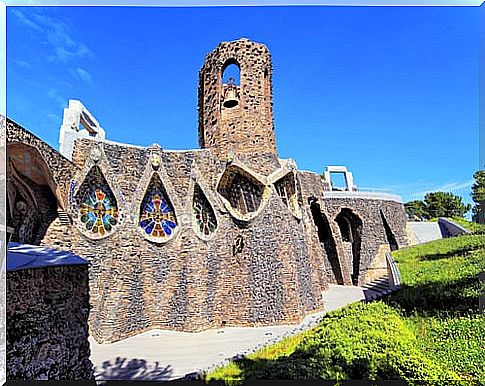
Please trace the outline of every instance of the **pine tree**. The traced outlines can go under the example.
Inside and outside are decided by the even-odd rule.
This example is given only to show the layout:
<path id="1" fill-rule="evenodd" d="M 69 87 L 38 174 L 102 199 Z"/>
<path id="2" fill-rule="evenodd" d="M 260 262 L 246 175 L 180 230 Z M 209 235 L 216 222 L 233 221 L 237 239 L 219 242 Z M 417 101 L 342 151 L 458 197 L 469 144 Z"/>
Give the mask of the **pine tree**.
<path id="1" fill-rule="evenodd" d="M 472 191 L 471 196 L 475 204 L 472 210 L 473 221 L 480 223 L 485 223 L 485 170 L 481 170 L 476 172 L 473 176 L 475 180 L 474 184 L 472 186 Z"/>

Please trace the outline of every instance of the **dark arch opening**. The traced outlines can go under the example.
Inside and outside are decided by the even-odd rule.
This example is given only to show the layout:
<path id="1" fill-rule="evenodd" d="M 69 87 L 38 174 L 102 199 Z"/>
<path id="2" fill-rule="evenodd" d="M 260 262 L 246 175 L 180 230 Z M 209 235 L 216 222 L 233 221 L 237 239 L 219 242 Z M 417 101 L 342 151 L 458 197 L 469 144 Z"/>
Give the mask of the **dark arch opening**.
<path id="1" fill-rule="evenodd" d="M 343 242 L 351 244 L 352 264 L 352 283 L 358 286 L 358 282 L 360 270 L 360 258 L 362 234 L 362 222 L 360 218 L 348 208 L 343 208 L 336 218 L 335 220 L 339 227 Z"/>
<path id="2" fill-rule="evenodd" d="M 35 245 L 40 245 L 47 232 L 49 226 L 58 216 L 57 208 L 61 206 L 55 193 L 57 186 L 44 159 L 37 149 L 31 146 L 19 143 L 8 143 L 7 148 L 7 177 L 6 214 L 7 230 L 9 234 L 9 241 Z"/>
<path id="3" fill-rule="evenodd" d="M 320 206 L 315 199 L 310 199 L 310 209 L 314 223 L 317 228 L 317 232 L 320 243 L 323 244 L 327 257 L 331 266 L 334 277 L 336 283 L 343 285 L 344 283 L 336 246 L 327 217 L 322 212 Z"/>
<path id="4" fill-rule="evenodd" d="M 383 224 L 385 229 L 386 237 L 390 247 L 391 252 L 399 249 L 399 247 L 394 234 L 393 233 L 383 213 L 380 209 L 380 213 Z"/>

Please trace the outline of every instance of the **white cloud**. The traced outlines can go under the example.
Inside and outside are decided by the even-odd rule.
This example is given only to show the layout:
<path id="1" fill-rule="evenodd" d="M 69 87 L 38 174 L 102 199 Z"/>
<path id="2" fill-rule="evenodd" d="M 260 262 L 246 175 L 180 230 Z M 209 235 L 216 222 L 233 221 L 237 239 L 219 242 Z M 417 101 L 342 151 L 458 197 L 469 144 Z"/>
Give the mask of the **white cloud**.
<path id="1" fill-rule="evenodd" d="M 12 14 L 16 16 L 22 24 L 33 30 L 38 32 L 42 32 L 44 31 L 42 27 L 30 19 L 25 16 L 24 13 L 17 9 L 12 9 Z"/>
<path id="2" fill-rule="evenodd" d="M 51 62 L 59 62 L 66 63 L 72 60 L 93 57 L 92 51 L 83 43 L 73 37 L 69 27 L 65 22 L 46 15 L 39 10 L 34 8 L 27 8 L 26 10 L 14 9 L 11 12 L 21 23 L 33 32 L 40 36 L 43 42 L 47 44 L 48 48 L 46 58 Z"/>
<path id="3" fill-rule="evenodd" d="M 49 89 L 46 94 L 48 97 L 52 99 L 63 109 L 66 107 L 67 107 L 68 99 L 60 95 L 55 87 L 53 87 Z"/>
<path id="4" fill-rule="evenodd" d="M 24 60 L 16 60 L 15 63 L 20 67 L 22 67 L 28 69 L 32 68 L 32 65 L 28 62 Z"/>
<path id="5" fill-rule="evenodd" d="M 456 194 L 470 188 L 475 180 L 471 179 L 463 182 L 452 182 L 444 184 L 439 186 L 435 186 L 431 188 L 410 194 L 416 199 L 420 199 L 424 197 L 428 193 L 441 191 L 446 192 L 450 192 Z"/>
<path id="6" fill-rule="evenodd" d="M 79 77 L 82 80 L 88 83 L 91 83 L 92 81 L 92 77 L 90 73 L 83 69 L 78 67 L 76 70 L 76 73 Z"/>

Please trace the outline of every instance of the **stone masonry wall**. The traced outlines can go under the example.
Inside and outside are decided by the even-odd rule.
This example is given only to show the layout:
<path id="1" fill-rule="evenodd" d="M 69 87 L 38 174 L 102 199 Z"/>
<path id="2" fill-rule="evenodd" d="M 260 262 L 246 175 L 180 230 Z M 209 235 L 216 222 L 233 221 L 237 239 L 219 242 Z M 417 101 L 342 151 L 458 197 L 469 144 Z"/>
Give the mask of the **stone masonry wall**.
<path id="1" fill-rule="evenodd" d="M 347 252 L 348 248 L 343 242 L 340 229 L 335 220 L 342 209 L 348 208 L 362 220 L 362 227 L 360 252 L 359 285 L 365 284 L 369 277 L 368 272 L 375 260 L 382 257 L 382 253 L 390 250 L 390 242 L 388 238 L 382 216 L 386 220 L 399 247 L 407 246 L 408 241 L 405 230 L 406 224 L 406 217 L 403 204 L 399 202 L 382 199 L 342 198 L 326 198 L 322 195 L 327 189 L 318 174 L 306 172 L 298 172 L 303 203 L 308 221 L 309 230 L 307 239 L 307 243 L 313 256 L 324 256 L 326 278 L 331 282 L 336 282 L 332 271 L 329 257 L 323 245 L 316 236 L 318 231 L 313 221 L 309 203 L 309 198 L 313 197 L 317 199 L 322 213 L 328 220 L 331 236 L 334 240 L 336 245 L 336 252 L 343 278 L 343 284 L 352 284 L 350 278 L 353 268 L 351 259 Z"/>
<path id="2" fill-rule="evenodd" d="M 8 295 L 6 316 L 7 324 L 7 379 L 54 380 L 94 379 L 93 374 L 88 337 L 89 294 L 87 265 L 82 266 L 60 266 L 18 270 L 7 272 L 7 291 Z"/>
<path id="3" fill-rule="evenodd" d="M 213 51 L 206 56 L 205 62 L 199 73 L 198 107 L 199 113 L 199 145 L 203 148 L 211 148 L 217 156 L 224 157 L 227 152 L 232 151 L 236 153 L 271 153 L 276 154 L 272 105 L 272 70 L 270 53 L 264 44 L 252 42 L 246 39 L 240 39 L 233 42 L 223 42 Z M 222 107 L 223 97 L 222 77 L 224 68 L 229 64 L 237 64 L 240 69 L 239 104 L 235 107 L 229 109 Z"/>
<path id="4" fill-rule="evenodd" d="M 385 226 L 381 214 L 381 210 L 397 242 L 399 247 L 407 246 L 407 237 L 405 231 L 406 221 L 406 217 L 403 204 L 398 202 L 386 200 L 374 199 L 350 198 L 327 198 L 322 201 L 322 209 L 332 223 L 343 208 L 348 208 L 362 220 L 362 240 L 360 250 L 359 285 L 365 284 L 367 272 L 375 259 L 379 257 L 379 251 L 390 251 L 390 243 L 386 234 Z M 334 235 L 338 244 L 342 243 L 341 234 L 337 225 Z M 346 261 L 349 272 L 352 272 L 352 261 Z"/>
<path id="5" fill-rule="evenodd" d="M 72 167 L 65 167 L 59 179 L 69 186 L 65 198 L 69 223 L 62 223 L 58 217 L 50 225 L 41 244 L 73 251 L 89 261 L 90 300 L 92 308 L 89 319 L 91 333 L 99 342 L 113 342 L 152 328 L 194 331 L 223 326 L 253 326 L 269 324 L 298 323 L 309 313 L 323 309 L 322 290 L 328 287 L 328 283 L 351 284 L 352 262 L 342 240 L 336 217 L 343 208 L 349 208 L 363 221 L 359 285 L 366 280 L 366 275 L 383 246 L 389 245 L 381 214 L 385 217 L 399 245 L 406 245 L 404 230 L 405 218 L 402 204 L 390 201 L 363 199 L 328 199 L 323 196 L 328 187 L 316 173 L 297 172 L 297 188 L 301 217 L 294 215 L 278 195 L 274 183 L 288 172 L 284 163 L 270 153 L 257 155 L 243 154 L 236 157 L 251 172 L 271 180 L 265 189 L 269 192 L 258 213 L 251 221 L 240 221 L 230 214 L 217 191 L 218 183 L 230 162 L 216 158 L 211 149 L 180 151 L 164 151 L 158 147 L 145 148 L 82 138 L 76 142 Z M 117 202 L 120 218 L 112 234 L 98 240 L 91 239 L 83 229 L 75 197 L 86 176 L 95 164 L 99 167 Z M 157 170 L 175 212 L 178 225 L 172 238 L 164 243 L 155 243 L 146 239 L 138 224 L 140 206 L 154 170 L 150 159 L 154 153 L 160 156 L 160 166 Z M 200 186 L 217 218 L 217 231 L 208 237 L 201 237 L 194 225 L 192 204 L 195 184 Z M 336 255 L 320 239 L 309 203 L 312 197 L 316 199 L 321 213 L 327 220 Z M 339 275 L 335 274 L 335 258 L 338 266 Z"/>
<path id="6" fill-rule="evenodd" d="M 259 214 L 252 221 L 242 222 L 230 216 L 216 192 L 218 182 L 226 167 L 226 163 L 214 157 L 210 150 L 177 151 L 164 151 L 160 149 L 124 146 L 113 143 L 78 139 L 72 159 L 79 167 L 80 172 L 72 176 L 77 186 L 81 185 L 84 177 L 93 165 L 90 155 L 95 144 L 102 145 L 103 155 L 98 164 L 115 196 L 123 218 L 112 235 L 100 240 L 93 240 L 85 235 L 75 225 L 69 235 L 71 244 L 63 246 L 90 261 L 91 302 L 93 306 L 90 317 L 91 332 L 99 341 L 108 342 L 119 340 L 151 328 L 197 331 L 213 327 L 236 325 L 250 326 L 300 322 L 308 313 L 323 309 L 321 292 L 326 282 L 321 270 L 322 261 L 320 256 L 317 268 L 305 240 L 305 223 L 294 216 L 278 195 L 274 186 L 270 186 L 270 196 Z M 178 225 L 175 236 L 165 243 L 159 244 L 146 240 L 138 225 L 138 210 L 153 171 L 150 161 L 151 151 L 161 156 L 159 174 L 175 211 Z M 214 210 L 218 224 L 216 232 L 208 238 L 201 237 L 194 229 L 192 203 L 195 183 L 199 184 Z M 49 239 L 49 243 L 57 243 L 56 237 L 62 237 L 58 226 L 51 226 L 56 236 Z M 79 215 L 70 204 L 68 213 L 75 223 Z M 238 238 L 242 238 L 242 248 L 234 254 L 234 247 Z"/>

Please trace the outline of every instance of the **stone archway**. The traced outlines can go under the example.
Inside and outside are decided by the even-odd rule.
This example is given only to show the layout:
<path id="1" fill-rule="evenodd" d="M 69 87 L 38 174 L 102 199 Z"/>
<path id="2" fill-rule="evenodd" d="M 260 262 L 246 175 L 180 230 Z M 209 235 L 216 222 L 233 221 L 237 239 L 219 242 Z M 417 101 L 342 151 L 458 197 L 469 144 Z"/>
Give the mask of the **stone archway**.
<path id="1" fill-rule="evenodd" d="M 353 285 L 359 285 L 360 267 L 360 261 L 362 237 L 362 221 L 359 216 L 352 212 L 352 210 L 344 207 L 337 216 L 335 220 L 339 227 L 343 243 L 344 250 L 352 263 L 352 274 L 351 276 Z"/>
<path id="2" fill-rule="evenodd" d="M 39 245 L 44 237 L 50 224 L 59 216 L 57 210 L 59 201 L 56 195 L 56 184 L 45 161 L 37 149 L 31 146 L 20 143 L 8 143 L 7 148 L 7 225 L 9 231 L 9 241 L 35 245 Z"/>
<path id="3" fill-rule="evenodd" d="M 311 213 L 314 223 L 317 228 L 318 238 L 324 249 L 331 267 L 335 282 L 340 285 L 344 284 L 342 271 L 338 257 L 337 247 L 327 218 L 322 212 L 320 206 L 314 198 L 309 199 Z"/>

